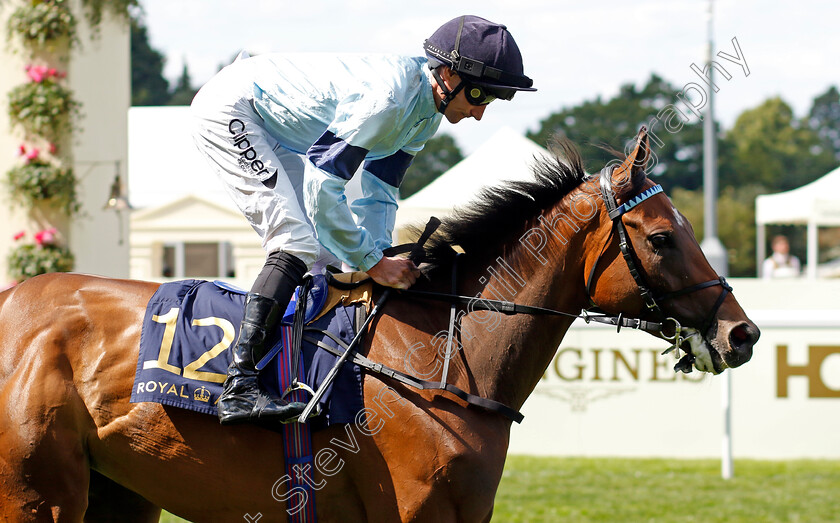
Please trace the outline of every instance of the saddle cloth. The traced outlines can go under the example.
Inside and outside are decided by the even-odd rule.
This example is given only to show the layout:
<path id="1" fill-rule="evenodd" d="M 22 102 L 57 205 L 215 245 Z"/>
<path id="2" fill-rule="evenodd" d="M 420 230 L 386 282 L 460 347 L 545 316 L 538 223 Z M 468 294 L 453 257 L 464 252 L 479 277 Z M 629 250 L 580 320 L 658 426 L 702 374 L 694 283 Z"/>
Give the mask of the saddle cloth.
<path id="1" fill-rule="evenodd" d="M 221 393 L 244 311 L 245 291 L 223 283 L 200 280 L 185 280 L 162 284 L 148 303 L 142 327 L 139 356 L 130 402 L 154 402 L 213 415 L 217 414 L 216 403 Z M 324 276 L 316 275 L 308 297 L 305 318 L 307 326 L 330 332 L 348 345 L 355 335 L 356 307 L 370 305 L 363 300 L 353 300 L 330 289 Z M 312 428 L 316 430 L 333 424 L 353 423 L 357 414 L 363 409 L 361 371 L 357 365 L 348 360 L 320 401 L 322 415 L 312 419 Z M 299 380 L 316 390 L 338 358 L 304 340 L 301 352 L 305 373 Z M 281 359 L 279 354 L 269 362 L 260 361 L 260 387 L 275 397 L 281 397 L 278 374 Z M 281 329 L 280 325 L 291 323 L 300 288 L 298 288 L 277 329 L 268 338 L 267 347 L 282 346 L 281 333 L 292 329 Z M 307 335 L 333 347 L 337 345 L 329 336 L 313 331 L 307 331 Z M 328 300 L 345 304 L 323 307 Z"/>

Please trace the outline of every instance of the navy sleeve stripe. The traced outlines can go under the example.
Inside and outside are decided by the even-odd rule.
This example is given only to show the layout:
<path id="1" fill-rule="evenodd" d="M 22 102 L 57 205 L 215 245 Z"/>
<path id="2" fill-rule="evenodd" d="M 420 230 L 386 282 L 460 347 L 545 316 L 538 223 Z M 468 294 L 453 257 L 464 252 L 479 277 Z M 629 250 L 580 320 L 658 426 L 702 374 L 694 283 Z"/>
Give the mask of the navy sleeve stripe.
<path id="1" fill-rule="evenodd" d="M 399 187 L 406 171 L 415 157 L 414 156 L 401 150 L 391 155 L 381 159 L 365 162 L 364 169 L 386 183 L 394 187 Z"/>
<path id="2" fill-rule="evenodd" d="M 361 147 L 351 145 L 336 136 L 331 131 L 327 131 L 307 150 L 307 156 L 314 165 L 327 172 L 346 180 L 350 180 L 369 151 Z"/>

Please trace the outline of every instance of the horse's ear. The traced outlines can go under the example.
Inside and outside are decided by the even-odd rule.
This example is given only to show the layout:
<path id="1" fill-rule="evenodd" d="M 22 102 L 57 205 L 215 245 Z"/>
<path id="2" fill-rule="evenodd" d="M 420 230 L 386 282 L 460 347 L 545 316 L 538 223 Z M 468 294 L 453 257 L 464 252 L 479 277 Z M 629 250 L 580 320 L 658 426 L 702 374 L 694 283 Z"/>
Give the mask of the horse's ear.
<path id="1" fill-rule="evenodd" d="M 645 125 L 640 128 L 640 129 L 636 139 L 636 151 L 634 151 L 636 155 L 636 161 L 634 161 L 634 168 L 645 169 L 650 158 L 650 149 L 648 133 Z"/>
<path id="2" fill-rule="evenodd" d="M 637 134 L 633 151 L 629 154 L 617 169 L 616 174 L 618 178 L 632 181 L 631 185 L 635 185 L 640 176 L 644 177 L 645 167 L 650 157 L 650 150 L 648 134 L 646 126 L 642 126 Z"/>

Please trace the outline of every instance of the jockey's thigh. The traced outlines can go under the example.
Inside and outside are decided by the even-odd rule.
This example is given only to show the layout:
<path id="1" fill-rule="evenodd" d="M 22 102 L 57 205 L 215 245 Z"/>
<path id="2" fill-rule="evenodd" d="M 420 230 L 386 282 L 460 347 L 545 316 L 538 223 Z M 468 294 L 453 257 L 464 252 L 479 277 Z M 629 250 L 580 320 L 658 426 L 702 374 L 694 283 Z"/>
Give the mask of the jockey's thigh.
<path id="1" fill-rule="evenodd" d="M 232 104 L 219 103 L 216 97 L 199 93 L 191 107 L 195 118 L 194 138 L 199 150 L 220 178 L 226 190 L 261 238 L 264 249 L 268 252 L 282 250 L 299 257 L 310 269 L 318 258 L 320 250 L 313 228 L 305 215 L 302 198 L 303 172 L 303 157 L 280 146 L 261 126 L 262 121 L 253 108 L 245 92 Z"/>

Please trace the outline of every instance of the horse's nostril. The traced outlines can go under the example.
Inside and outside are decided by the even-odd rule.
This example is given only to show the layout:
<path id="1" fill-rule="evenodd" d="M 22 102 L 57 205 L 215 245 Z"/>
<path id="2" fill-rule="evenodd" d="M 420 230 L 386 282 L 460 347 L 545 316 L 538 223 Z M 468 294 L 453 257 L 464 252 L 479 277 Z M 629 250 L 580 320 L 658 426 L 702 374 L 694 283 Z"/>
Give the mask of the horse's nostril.
<path id="1" fill-rule="evenodd" d="M 727 361 L 730 367 L 736 367 L 746 362 L 751 358 L 753 345 L 756 343 L 760 335 L 757 327 L 748 323 L 742 323 L 730 329 L 729 338 L 730 346 L 733 351 L 727 356 Z"/>
<path id="2" fill-rule="evenodd" d="M 730 345 L 734 348 L 739 349 L 752 347 L 757 341 L 760 335 L 758 329 L 754 326 L 747 323 L 742 323 L 732 328 L 729 335 Z"/>
<path id="3" fill-rule="evenodd" d="M 730 333 L 730 341 L 733 346 L 739 346 L 749 338 L 747 331 L 742 325 L 740 325 L 732 329 Z"/>

